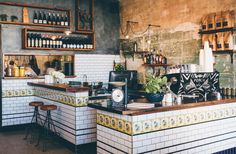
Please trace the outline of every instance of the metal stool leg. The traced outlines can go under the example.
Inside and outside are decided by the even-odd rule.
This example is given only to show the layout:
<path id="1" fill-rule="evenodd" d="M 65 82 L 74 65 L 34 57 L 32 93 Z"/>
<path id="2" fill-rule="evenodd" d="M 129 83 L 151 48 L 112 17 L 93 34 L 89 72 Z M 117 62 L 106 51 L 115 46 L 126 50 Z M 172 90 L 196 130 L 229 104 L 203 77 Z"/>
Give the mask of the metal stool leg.
<path id="1" fill-rule="evenodd" d="M 26 130 L 26 134 L 24 138 L 22 139 L 26 140 L 27 139 L 31 129 L 33 122 L 36 117 L 37 114 L 36 109 L 37 108 L 39 107 L 35 107 L 33 116 L 31 120 L 31 123 L 28 125 L 31 125 L 27 127 Z"/>

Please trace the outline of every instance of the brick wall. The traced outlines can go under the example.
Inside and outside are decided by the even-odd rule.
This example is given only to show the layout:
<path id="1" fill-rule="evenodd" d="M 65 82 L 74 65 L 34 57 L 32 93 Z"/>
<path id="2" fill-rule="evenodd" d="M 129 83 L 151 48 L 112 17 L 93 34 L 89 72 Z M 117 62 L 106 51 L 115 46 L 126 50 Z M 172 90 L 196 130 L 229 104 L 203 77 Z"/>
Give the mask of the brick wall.
<path id="1" fill-rule="evenodd" d="M 199 50 L 201 47 L 201 41 L 198 32 L 200 28 L 200 21 L 203 16 L 209 13 L 230 10 L 236 10 L 236 4 L 235 0 L 226 0 L 222 1 L 218 0 L 190 0 L 192 1 L 184 0 L 180 1 L 164 0 L 121 0 L 121 24 L 124 30 L 128 19 L 129 20 L 138 22 L 138 24 L 133 26 L 133 30 L 135 34 L 129 33 L 131 40 L 137 41 L 139 50 L 147 50 L 147 32 L 143 35 L 138 35 L 146 29 L 148 24 L 159 25 L 162 27 L 158 28 L 153 27 L 150 29 L 151 39 L 151 49 L 162 50 L 164 55 L 168 56 L 169 63 L 175 64 L 190 63 L 198 63 L 198 58 Z M 216 56 L 216 64 L 215 68 L 221 73 L 221 86 L 232 86 L 236 87 L 235 76 L 236 61 L 234 59 L 234 64 L 230 64 L 230 56 L 226 54 Z M 143 73 L 145 69 L 141 66 L 142 60 L 136 58 L 134 61 L 130 60 L 128 62 L 128 68 L 142 70 Z"/>

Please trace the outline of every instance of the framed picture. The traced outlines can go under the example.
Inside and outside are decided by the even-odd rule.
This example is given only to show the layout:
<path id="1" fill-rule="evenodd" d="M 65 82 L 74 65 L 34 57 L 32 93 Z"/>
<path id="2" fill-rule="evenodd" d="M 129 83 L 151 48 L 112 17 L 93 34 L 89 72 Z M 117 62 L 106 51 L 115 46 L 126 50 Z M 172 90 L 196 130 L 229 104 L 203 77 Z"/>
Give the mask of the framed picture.
<path id="1" fill-rule="evenodd" d="M 81 31 L 89 31 L 93 32 L 94 28 L 94 0 L 76 0 L 76 6 L 75 4 L 76 9 L 75 13 L 76 23 L 75 21 L 76 26 L 76 30 Z"/>

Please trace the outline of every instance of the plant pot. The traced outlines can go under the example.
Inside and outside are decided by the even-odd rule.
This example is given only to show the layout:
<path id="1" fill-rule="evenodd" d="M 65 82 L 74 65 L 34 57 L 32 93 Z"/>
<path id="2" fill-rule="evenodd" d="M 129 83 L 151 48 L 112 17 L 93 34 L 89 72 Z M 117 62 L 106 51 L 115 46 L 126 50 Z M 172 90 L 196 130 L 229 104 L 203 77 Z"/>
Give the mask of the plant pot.
<path id="1" fill-rule="evenodd" d="M 164 96 L 164 94 L 162 93 L 147 93 L 146 96 L 147 100 L 151 103 L 158 103 L 162 101 Z"/>

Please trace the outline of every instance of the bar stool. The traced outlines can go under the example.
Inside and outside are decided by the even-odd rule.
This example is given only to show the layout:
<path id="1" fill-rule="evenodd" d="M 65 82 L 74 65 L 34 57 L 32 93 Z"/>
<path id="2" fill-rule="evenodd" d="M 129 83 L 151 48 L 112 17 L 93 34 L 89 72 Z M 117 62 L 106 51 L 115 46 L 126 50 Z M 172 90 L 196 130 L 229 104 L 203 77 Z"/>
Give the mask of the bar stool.
<path id="1" fill-rule="evenodd" d="M 46 115 L 46 117 L 43 124 L 43 133 L 40 134 L 37 145 L 35 146 L 39 145 L 41 139 L 43 140 L 45 140 L 49 138 L 51 133 L 52 136 L 54 134 L 59 135 L 56 130 L 51 116 L 51 112 L 52 110 L 56 110 L 57 108 L 57 106 L 55 105 L 43 105 L 39 108 L 42 110 L 47 112 Z M 43 141 L 43 151 L 46 151 L 46 146 L 45 141 Z"/>
<path id="2" fill-rule="evenodd" d="M 30 124 L 29 127 L 26 128 L 26 134 L 24 138 L 25 141 L 27 139 L 29 134 L 31 134 L 31 143 L 34 135 L 32 134 L 35 133 L 35 130 L 37 126 L 38 123 L 39 125 L 38 120 L 39 119 L 42 124 L 42 118 L 41 120 L 39 112 L 38 107 L 42 106 L 44 103 L 40 101 L 32 101 L 34 102 L 30 102 L 29 105 L 30 106 L 34 107 L 34 113 Z M 35 119 L 35 123 L 34 121 Z M 32 127 L 33 126 L 35 127 Z"/>

